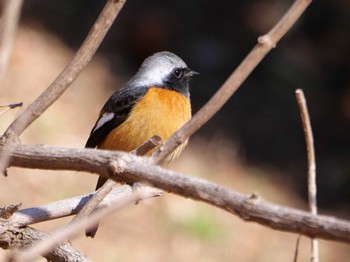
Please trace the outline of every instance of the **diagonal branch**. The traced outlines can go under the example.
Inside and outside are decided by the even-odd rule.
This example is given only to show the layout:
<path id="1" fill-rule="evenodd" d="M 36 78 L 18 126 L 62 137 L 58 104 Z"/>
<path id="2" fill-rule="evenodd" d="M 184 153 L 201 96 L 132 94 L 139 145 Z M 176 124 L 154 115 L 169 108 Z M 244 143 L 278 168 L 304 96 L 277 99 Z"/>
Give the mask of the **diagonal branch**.
<path id="1" fill-rule="evenodd" d="M 188 122 L 170 138 L 153 154 L 154 162 L 159 163 L 163 161 L 174 149 L 185 141 L 190 136 L 194 133 L 219 111 L 221 108 L 235 92 L 271 49 L 275 47 L 277 43 L 295 23 L 299 18 L 311 2 L 311 0 L 296 0 L 294 3 L 279 21 L 266 35 L 259 37 L 258 43 L 237 68 L 208 102 L 194 115 L 192 119 Z"/>
<path id="2" fill-rule="evenodd" d="M 202 179 L 181 175 L 152 164 L 149 159 L 128 154 L 123 152 L 87 149 L 73 149 L 44 146 L 20 145 L 14 150 L 9 166 L 58 170 L 72 170 L 93 172 L 112 179 L 118 182 L 144 182 L 168 192 L 210 204 L 234 214 L 247 221 L 252 221 L 278 230 L 298 233 L 306 236 L 346 242 L 350 242 L 350 222 L 327 216 L 315 216 L 307 212 L 276 205 L 254 196 L 250 197 Z M 0 145 L 0 155 L 3 149 Z"/>
<path id="3" fill-rule="evenodd" d="M 71 61 L 62 72 L 54 81 L 35 101 L 30 104 L 8 128 L 5 133 L 5 137 L 12 136 L 18 136 L 36 119 L 51 105 L 57 100 L 84 69 L 101 43 L 112 24 L 125 2 L 125 0 L 108 0 L 104 8 L 92 28 L 85 40 Z"/>

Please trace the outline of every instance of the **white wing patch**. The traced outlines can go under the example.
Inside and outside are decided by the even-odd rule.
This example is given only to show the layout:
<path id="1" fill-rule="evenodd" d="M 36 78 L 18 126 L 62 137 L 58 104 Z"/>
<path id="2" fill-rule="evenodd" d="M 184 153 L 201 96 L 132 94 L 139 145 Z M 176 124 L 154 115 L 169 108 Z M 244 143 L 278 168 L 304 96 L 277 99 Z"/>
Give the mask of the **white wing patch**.
<path id="1" fill-rule="evenodd" d="M 92 132 L 94 132 L 102 126 L 107 122 L 111 120 L 116 115 L 113 113 L 107 112 L 103 114 L 102 115 L 99 119 L 95 126 L 95 127 Z"/>

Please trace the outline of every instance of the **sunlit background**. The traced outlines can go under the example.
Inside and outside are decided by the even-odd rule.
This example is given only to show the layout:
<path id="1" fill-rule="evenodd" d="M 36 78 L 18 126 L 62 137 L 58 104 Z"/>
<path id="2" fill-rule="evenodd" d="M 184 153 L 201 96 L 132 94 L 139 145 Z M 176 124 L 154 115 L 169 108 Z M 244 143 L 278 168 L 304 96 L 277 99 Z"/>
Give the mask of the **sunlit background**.
<path id="1" fill-rule="evenodd" d="M 349 219 L 350 183 L 350 24 L 349 17 L 350 5 L 348 1 L 314 1 L 300 20 L 264 60 L 219 113 L 191 138 L 189 145 L 182 156 L 168 167 L 187 175 L 201 177 L 246 194 L 256 193 L 263 198 L 275 203 L 307 210 L 306 151 L 299 113 L 294 94 L 296 88 L 304 89 L 308 103 L 315 139 L 319 207 L 321 213 Z M 108 97 L 135 73 L 143 59 L 155 52 L 166 50 L 176 53 L 193 69 L 201 73 L 191 84 L 191 96 L 194 113 L 206 102 L 253 47 L 259 35 L 266 33 L 288 8 L 292 1 L 229 1 L 169 0 L 137 1 L 128 0 L 102 45 L 85 71 L 60 99 L 22 135 L 22 143 L 75 147 L 83 147 L 100 109 Z M 244 222 L 235 216 L 207 205 L 165 193 L 163 196 L 125 209 L 106 219 L 93 240 L 80 236 L 72 244 L 95 261 L 293 261 L 297 235 L 275 231 L 257 224 Z M 23 101 L 26 106 L 42 92 L 62 70 L 84 39 L 106 1 L 63 0 L 59 1 L 25 0 L 9 66 L 0 90 L 0 105 Z M 73 172 L 53 172 L 10 168 L 8 178 L 0 177 L 0 206 L 22 202 L 24 208 L 91 192 L 95 186 L 96 176 Z M 350 254 L 349 245 L 321 240 L 320 249 L 321 261 L 347 261 Z M 299 250 L 299 261 L 308 261 L 310 252 L 310 240 L 302 238 Z M 1 134 L 22 109 L 16 109 L 0 117 Z M 70 219 L 62 219 L 32 226 L 48 231 L 64 225 Z M 0 259 L 6 257 L 6 252 L 0 249 Z"/>

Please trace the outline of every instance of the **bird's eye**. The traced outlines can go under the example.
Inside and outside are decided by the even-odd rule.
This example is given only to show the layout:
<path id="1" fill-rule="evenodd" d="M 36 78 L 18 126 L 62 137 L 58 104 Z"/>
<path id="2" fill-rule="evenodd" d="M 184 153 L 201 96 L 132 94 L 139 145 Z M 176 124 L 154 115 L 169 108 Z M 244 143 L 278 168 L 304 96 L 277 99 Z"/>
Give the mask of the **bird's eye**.
<path id="1" fill-rule="evenodd" d="M 176 69 L 173 71 L 173 75 L 177 78 L 181 78 L 182 74 L 182 70 L 180 69 Z"/>

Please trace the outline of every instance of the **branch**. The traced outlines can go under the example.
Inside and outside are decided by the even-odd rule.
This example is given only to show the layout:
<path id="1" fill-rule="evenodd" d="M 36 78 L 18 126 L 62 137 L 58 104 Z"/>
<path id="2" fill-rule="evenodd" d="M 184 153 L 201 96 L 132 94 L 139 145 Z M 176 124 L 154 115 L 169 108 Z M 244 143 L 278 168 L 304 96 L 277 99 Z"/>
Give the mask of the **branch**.
<path id="1" fill-rule="evenodd" d="M 62 72 L 54 81 L 35 101 L 30 104 L 8 128 L 5 133 L 5 137 L 14 136 L 18 136 L 36 119 L 51 105 L 60 97 L 69 86 L 73 82 L 86 66 L 99 46 L 103 39 L 125 2 L 125 0 L 108 0 L 104 8 L 92 28 L 85 40 L 71 61 Z"/>
<path id="2" fill-rule="evenodd" d="M 17 28 L 20 13 L 23 2 L 23 0 L 12 0 L 10 1 L 2 1 L 2 6 L 3 10 L 0 32 L 0 86 L 2 81 L 2 80 L 6 70 L 11 53 L 13 42 Z"/>
<path id="3" fill-rule="evenodd" d="M 297 262 L 298 260 L 299 242 L 300 244 L 301 235 L 299 235 L 297 239 L 296 244 L 294 255 L 293 262 Z"/>
<path id="4" fill-rule="evenodd" d="M 0 109 L 1 108 L 5 107 L 6 108 L 1 111 L 0 112 L 0 116 L 10 110 L 18 107 L 20 107 L 24 104 L 21 102 L 17 103 L 16 103 L 5 105 L 0 105 Z"/>
<path id="5" fill-rule="evenodd" d="M 140 181 L 178 195 L 207 203 L 237 215 L 244 220 L 256 222 L 274 229 L 302 234 L 307 236 L 346 242 L 350 242 L 350 222 L 327 216 L 315 216 L 306 212 L 273 204 L 257 197 L 244 195 L 202 179 L 181 175 L 151 164 L 149 159 L 128 154 L 124 152 L 88 149 L 74 149 L 44 146 L 19 145 L 15 150 L 9 163 L 10 166 L 56 170 L 72 170 L 92 172 L 112 179 L 118 182 L 135 182 Z M 0 146 L 0 154 L 4 148 Z"/>
<path id="6" fill-rule="evenodd" d="M 133 192 L 130 196 L 125 196 L 108 208 L 104 209 L 100 209 L 84 219 L 79 221 L 79 223 L 73 223 L 63 228 L 56 230 L 50 237 L 44 238 L 27 249 L 23 251 L 19 252 L 14 252 L 11 261 L 22 262 L 33 261 L 37 256 L 42 255 L 46 253 L 59 243 L 64 240 L 70 238 L 74 236 L 80 231 L 86 228 L 95 224 L 100 220 L 105 217 L 126 206 L 130 204 L 152 196 L 153 194 L 152 189 L 146 188 L 144 190 Z"/>
<path id="7" fill-rule="evenodd" d="M 107 180 L 101 188 L 97 191 L 95 193 L 89 200 L 86 204 L 80 211 L 70 222 L 70 223 L 74 223 L 87 216 L 94 210 L 115 187 L 116 183 L 112 180 Z M 154 136 L 149 139 L 149 140 L 142 144 L 130 153 L 137 155 L 145 154 L 149 151 L 155 147 L 159 145 L 160 141 L 161 140 L 159 136 Z M 158 193 L 154 196 L 159 196 L 160 192 L 158 190 Z"/>
<path id="8" fill-rule="evenodd" d="M 308 168 L 308 178 L 309 196 L 308 194 L 309 202 L 309 206 L 312 214 L 317 215 L 316 183 L 316 167 L 315 160 L 314 141 L 312 132 L 311 123 L 307 107 L 305 98 L 304 93 L 301 89 L 296 89 L 296 96 L 300 111 L 301 118 L 304 131 L 307 150 Z"/>
<path id="9" fill-rule="evenodd" d="M 314 142 L 312 130 L 311 123 L 305 98 L 304 93 L 301 89 L 297 89 L 295 93 L 296 93 L 296 97 L 300 112 L 304 132 L 307 151 L 308 167 L 308 201 L 310 210 L 313 215 L 317 215 L 317 200 L 316 170 L 315 153 L 314 146 Z M 319 262 L 319 251 L 318 243 L 317 239 L 312 239 L 311 248 L 311 262 Z"/>
<path id="10" fill-rule="evenodd" d="M 235 92 L 255 68 L 267 54 L 271 49 L 275 47 L 277 43 L 295 23 L 311 2 L 311 0 L 296 0 L 286 13 L 272 29 L 265 35 L 258 38 L 258 43 L 241 63 L 209 101 L 195 114 L 192 119 L 188 122 L 162 145 L 153 155 L 153 159 L 154 163 L 160 163 L 177 147 L 185 141 L 190 136 L 194 133 L 218 112 L 222 107 Z"/>
<path id="11" fill-rule="evenodd" d="M 4 224 L 0 223 L 0 248 L 5 249 L 25 248 L 32 245 L 33 242 L 46 238 L 50 235 L 41 231 L 28 227 L 20 227 L 13 225 L 9 223 Z M 64 243 L 53 249 L 49 253 L 43 256 L 49 261 L 58 262 L 66 261 L 64 262 L 86 262 L 91 260 L 77 250 L 72 247 L 69 243 Z"/>
<path id="12" fill-rule="evenodd" d="M 79 196 L 58 201 L 43 205 L 19 210 L 8 216 L 6 222 L 10 223 L 15 226 L 20 227 L 26 226 L 45 221 L 56 219 L 73 215 L 77 214 L 86 204 L 93 196 L 93 194 L 87 194 Z M 132 195 L 132 188 L 128 185 L 121 185 L 123 186 L 116 187 L 105 197 L 98 207 L 99 208 L 108 207 L 112 205 L 116 202 L 120 201 L 121 198 L 127 197 Z M 147 191 L 152 192 L 152 197 L 159 196 L 160 190 L 147 187 Z"/>

